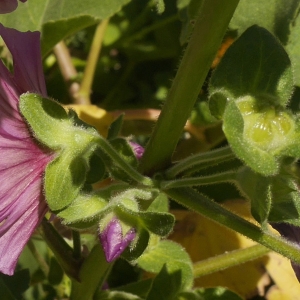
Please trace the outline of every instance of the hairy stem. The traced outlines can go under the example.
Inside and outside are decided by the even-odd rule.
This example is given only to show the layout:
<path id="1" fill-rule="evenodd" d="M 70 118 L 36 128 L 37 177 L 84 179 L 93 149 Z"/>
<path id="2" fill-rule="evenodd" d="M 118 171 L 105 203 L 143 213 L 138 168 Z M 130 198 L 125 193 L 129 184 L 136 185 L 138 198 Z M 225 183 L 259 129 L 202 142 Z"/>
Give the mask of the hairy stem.
<path id="1" fill-rule="evenodd" d="M 62 236 L 58 234 L 51 224 L 44 218 L 42 222 L 40 227 L 43 238 L 47 244 L 54 254 L 57 260 L 67 275 L 76 280 L 79 280 L 79 271 L 81 262 L 73 257 L 73 251 L 71 247 L 66 243 Z"/>
<path id="2" fill-rule="evenodd" d="M 215 184 L 225 182 L 235 182 L 236 178 L 236 172 L 234 171 L 230 171 L 228 172 L 220 173 L 208 176 L 206 176 L 187 178 L 179 179 L 175 180 L 163 181 L 159 184 L 162 189 L 168 189 L 182 187 L 186 187 Z"/>
<path id="3" fill-rule="evenodd" d="M 235 10 L 239 0 L 229 0 L 225 2 L 221 0 L 204 0 L 199 12 L 191 38 L 184 55 L 160 116 L 147 146 L 140 165 L 140 170 L 146 174 L 152 174 L 156 171 L 161 170 L 170 164 L 171 158 L 186 122 L 200 91 L 227 28 L 229 22 Z"/>
<path id="4" fill-rule="evenodd" d="M 101 247 L 98 243 L 92 250 L 82 265 L 80 272 L 80 282 L 72 281 L 72 286 L 71 299 L 76 300 L 81 300 L 83 299 L 88 300 L 92 300 L 97 288 L 101 287 L 105 281 L 108 274 L 113 264 L 111 263 L 106 263 L 105 256 Z"/>
<path id="5" fill-rule="evenodd" d="M 209 162 L 211 165 L 215 165 L 224 161 L 233 159 L 236 157 L 232 151 L 230 147 L 222 147 L 224 148 L 217 149 L 209 152 L 201 153 L 191 156 L 181 161 L 170 168 L 165 172 L 166 177 L 169 178 L 173 178 L 177 175 L 184 172 L 189 170 L 190 169 L 194 168 L 199 165 L 201 168 L 201 165 L 205 163 L 207 165 Z"/>
<path id="6" fill-rule="evenodd" d="M 177 188 L 164 191 L 166 194 L 179 203 L 191 209 L 216 222 L 244 235 L 260 244 L 285 256 L 300 265 L 300 248 L 295 244 L 291 243 L 280 237 L 270 232 L 264 231 L 259 227 L 235 214 L 197 192 L 191 188 Z"/>
<path id="7" fill-rule="evenodd" d="M 270 252 L 270 250 L 264 246 L 259 244 L 247 248 L 241 249 L 236 250 L 212 257 L 198 262 L 193 265 L 194 269 L 194 278 L 196 278 L 226 269 L 227 268 L 233 267 L 264 256 Z"/>

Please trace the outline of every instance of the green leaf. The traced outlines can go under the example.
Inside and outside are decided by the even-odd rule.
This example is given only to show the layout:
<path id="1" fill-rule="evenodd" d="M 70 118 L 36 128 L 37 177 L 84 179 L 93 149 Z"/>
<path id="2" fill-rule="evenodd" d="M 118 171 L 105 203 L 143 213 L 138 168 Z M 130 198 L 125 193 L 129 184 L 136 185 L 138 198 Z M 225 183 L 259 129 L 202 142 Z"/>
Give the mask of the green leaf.
<path id="1" fill-rule="evenodd" d="M 121 201 L 121 203 L 115 206 L 114 211 L 122 220 L 126 221 L 133 226 L 142 227 L 155 234 L 164 237 L 168 235 L 172 230 L 174 225 L 175 219 L 173 215 L 169 213 L 158 212 L 138 211 L 134 211 L 130 210 L 124 206 Z"/>
<path id="2" fill-rule="evenodd" d="M 176 299 L 175 298 L 177 294 L 180 290 L 182 277 L 181 270 L 173 270 L 171 273 L 168 269 L 166 265 L 163 265 L 163 266 L 161 270 L 157 275 L 154 280 L 150 291 L 146 299 L 147 300 L 155 300 L 159 299 L 170 300 Z"/>
<path id="3" fill-rule="evenodd" d="M 299 13 L 297 17 L 293 22 L 290 27 L 290 32 L 287 44 L 286 45 L 286 49 L 291 59 L 293 68 L 293 72 L 295 79 L 295 84 L 300 87 L 300 38 L 299 40 L 300 32 L 300 15 Z"/>
<path id="4" fill-rule="evenodd" d="M 63 223 L 76 227 L 80 225 L 75 223 L 80 223 L 82 228 L 86 224 L 87 228 L 98 221 L 100 217 L 108 203 L 108 199 L 102 197 L 101 193 L 94 193 L 90 195 L 80 194 L 72 203 L 72 204 L 65 209 L 58 213 L 58 216 L 63 219 Z"/>
<path id="5" fill-rule="evenodd" d="M 60 265 L 55 258 L 56 257 L 51 257 L 50 264 L 49 272 L 48 276 L 48 280 L 51 285 L 56 285 L 60 284 L 63 278 L 64 274 L 63 270 Z"/>
<path id="6" fill-rule="evenodd" d="M 132 248 L 127 247 L 122 254 L 121 257 L 129 261 L 134 261 L 140 257 L 143 253 L 147 247 L 149 242 L 150 236 L 149 232 L 145 229 L 145 228 L 141 227 L 136 229 L 138 229 L 138 237 L 134 244 Z"/>
<path id="7" fill-rule="evenodd" d="M 272 203 L 271 200 L 271 177 L 265 177 L 252 171 L 252 170 L 246 167 L 243 167 L 238 171 L 237 176 L 237 180 L 239 188 L 242 193 L 245 197 L 251 201 L 251 211 L 254 218 L 261 224 L 266 223 L 270 212 Z"/>
<path id="8" fill-rule="evenodd" d="M 286 105 L 293 91 L 293 77 L 290 60 L 284 49 L 276 38 L 265 29 L 257 26 L 252 26 L 244 32 L 238 40 L 229 48 L 213 74 L 210 83 L 210 94 L 224 90 L 233 99 L 246 95 L 259 96 L 270 96 L 264 101 L 268 102 L 272 101 L 272 104 L 282 105 Z"/>
<path id="9" fill-rule="evenodd" d="M 139 297 L 139 296 L 129 293 L 121 291 L 104 291 L 98 294 L 97 297 L 93 298 L 95 300 L 142 300 L 144 299 Z"/>
<path id="10" fill-rule="evenodd" d="M 74 113 L 67 114 L 63 107 L 57 102 L 51 99 L 44 98 L 37 94 L 27 93 L 21 95 L 19 104 L 20 110 L 33 132 L 35 137 L 43 144 L 52 150 L 59 150 L 69 148 L 76 148 L 74 152 L 85 152 L 87 145 L 91 144 L 95 136 L 98 136 L 96 129 L 86 124 L 86 126 L 82 126 L 83 120 L 80 127 L 77 123 L 79 121 L 75 117 Z"/>
<path id="11" fill-rule="evenodd" d="M 70 151 L 71 152 L 64 152 L 47 166 L 45 173 L 44 183 L 46 194 L 46 200 L 51 210 L 56 211 L 60 210 L 69 205 L 79 194 L 82 188 L 86 178 L 87 166 L 84 160 L 80 157 L 73 157 L 74 154 Z"/>
<path id="12" fill-rule="evenodd" d="M 142 256 L 138 258 L 137 262 L 140 267 L 149 272 L 155 273 L 159 273 L 163 266 L 166 264 L 168 271 L 172 273 L 176 271 L 180 271 L 182 280 L 181 285 L 181 290 L 191 287 L 193 282 L 193 272 L 191 259 L 181 246 L 175 243 L 168 240 L 160 242 L 152 248 L 148 249 Z"/>
<path id="13" fill-rule="evenodd" d="M 107 0 L 103 1 L 93 0 L 87 0 L 83 1 L 79 0 L 53 0 L 49 1 L 31 0 L 19 6 L 17 10 L 9 14 L 0 16 L 0 21 L 4 26 L 16 28 L 21 31 L 25 31 L 29 30 L 42 32 L 42 51 L 43 55 L 49 52 L 56 43 L 74 33 L 101 20 L 106 19 L 110 17 L 120 10 L 122 6 L 130 2 L 130 0 Z"/>
<path id="14" fill-rule="evenodd" d="M 94 154 L 93 154 L 90 159 L 89 162 L 90 169 L 88 171 L 86 179 L 86 183 L 88 184 L 92 184 L 97 182 L 104 178 L 104 177 L 106 173 L 105 165 L 101 158 L 98 155 Z"/>
<path id="15" fill-rule="evenodd" d="M 249 27 L 253 25 L 257 25 L 261 26 L 265 28 L 271 32 L 279 38 L 283 44 L 285 44 L 290 33 L 290 27 L 293 22 L 298 10 L 299 6 L 299 0 L 294 0 L 286 1 L 284 2 L 280 0 L 271 0 L 267 1 L 254 0 L 250 1 L 246 0 L 240 0 L 239 4 L 231 21 L 229 27 L 233 30 L 238 30 L 240 34 Z"/>
<path id="16" fill-rule="evenodd" d="M 169 202 L 168 198 L 165 194 L 161 193 L 153 200 L 153 201 L 150 205 L 147 210 L 148 212 L 152 211 L 153 212 L 168 212 L 169 210 Z"/>
<path id="17" fill-rule="evenodd" d="M 229 300 L 227 299 L 234 300 L 240 300 L 244 299 L 240 297 L 240 296 L 224 287 L 215 287 L 213 288 L 200 288 L 196 290 L 195 290 L 197 294 L 202 296 L 204 300 Z"/>
<path id="18" fill-rule="evenodd" d="M 108 130 L 107 138 L 108 140 L 112 140 L 118 137 L 119 134 L 121 130 L 123 124 L 124 114 L 121 114 L 117 119 L 112 122 Z"/>
<path id="19" fill-rule="evenodd" d="M 0 274 L 0 299 L 7 300 L 23 299 L 22 295 L 29 287 L 30 281 L 30 277 L 29 270 L 27 269 L 23 269 L 25 270 L 16 271 L 14 275 L 12 276 L 7 276 L 3 274 Z"/>
<path id="20" fill-rule="evenodd" d="M 72 124 L 66 112 L 61 105 L 56 102 L 52 100 L 43 98 L 40 95 L 27 93 L 20 96 L 20 110 L 22 114 L 25 118 L 33 132 L 35 137 L 42 143 L 51 149 L 55 150 L 59 150 L 64 144 L 67 136 L 66 131 L 71 124 Z M 58 127 L 61 130 L 57 130 Z"/>
<path id="21" fill-rule="evenodd" d="M 148 294 L 151 288 L 153 280 L 152 278 L 148 278 L 150 279 L 140 280 L 136 282 L 133 282 L 129 284 L 121 286 L 113 290 L 120 291 L 121 291 L 133 294 L 138 296 L 144 299 Z"/>
<path id="22" fill-rule="evenodd" d="M 196 125 L 199 126 L 206 126 L 214 124 L 219 120 L 216 120 L 215 116 L 211 110 L 210 112 L 210 108 L 209 105 L 206 101 L 200 101 L 200 102 L 196 104 L 191 114 L 190 121 L 191 123 Z"/>
<path id="23" fill-rule="evenodd" d="M 15 297 L 14 296 L 10 290 L 3 281 L 1 277 L 0 279 L 0 293 L 1 299 L 11 300 L 15 300 Z"/>
<path id="24" fill-rule="evenodd" d="M 294 178 L 290 174 L 283 172 L 272 178 L 271 192 L 272 196 L 272 204 L 270 213 L 269 218 L 269 222 L 286 222 L 292 224 L 296 226 L 300 226 L 300 220 L 299 222 L 300 212 L 300 199 L 299 190 L 296 182 Z"/>
<path id="25" fill-rule="evenodd" d="M 176 299 L 177 300 L 205 300 L 204 298 L 195 291 L 187 291 L 183 292 L 179 293 L 179 294 Z"/>

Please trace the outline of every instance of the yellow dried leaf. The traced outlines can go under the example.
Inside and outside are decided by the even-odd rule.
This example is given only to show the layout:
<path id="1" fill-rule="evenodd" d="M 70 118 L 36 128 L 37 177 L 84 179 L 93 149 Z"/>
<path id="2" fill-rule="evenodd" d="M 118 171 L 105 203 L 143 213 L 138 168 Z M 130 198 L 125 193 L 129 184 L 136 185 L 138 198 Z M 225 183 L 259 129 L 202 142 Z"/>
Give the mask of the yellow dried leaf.
<path id="1" fill-rule="evenodd" d="M 114 118 L 110 113 L 105 110 L 100 108 L 95 105 L 81 105 L 74 104 L 70 105 L 66 105 L 65 107 L 69 109 L 71 108 L 72 109 L 77 113 L 79 118 L 88 124 L 94 126 L 102 136 L 106 137 L 108 132 L 108 129 Z"/>
<path id="2" fill-rule="evenodd" d="M 300 300 L 300 285 L 295 275 L 290 262 L 288 259 L 276 253 L 271 252 L 269 255 L 270 258 L 267 263 L 265 267 L 276 286 L 271 287 L 266 296 L 266 299 L 271 300 Z"/>

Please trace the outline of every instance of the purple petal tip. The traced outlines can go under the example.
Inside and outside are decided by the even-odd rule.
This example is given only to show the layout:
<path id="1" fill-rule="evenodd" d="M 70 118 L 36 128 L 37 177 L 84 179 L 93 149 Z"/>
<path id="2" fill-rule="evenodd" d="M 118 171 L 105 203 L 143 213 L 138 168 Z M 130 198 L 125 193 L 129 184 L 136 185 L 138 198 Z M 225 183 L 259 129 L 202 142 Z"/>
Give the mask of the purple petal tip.
<path id="1" fill-rule="evenodd" d="M 131 146 L 134 152 L 137 159 L 141 159 L 142 155 L 143 156 L 145 149 L 140 145 L 134 142 L 132 142 L 130 141 L 129 143 Z"/>
<path id="2" fill-rule="evenodd" d="M 121 222 L 115 218 L 110 221 L 106 227 L 99 235 L 100 240 L 104 251 L 107 262 L 111 262 L 120 256 L 122 253 L 130 243 L 136 236 L 135 228 L 131 228 L 123 237 Z"/>

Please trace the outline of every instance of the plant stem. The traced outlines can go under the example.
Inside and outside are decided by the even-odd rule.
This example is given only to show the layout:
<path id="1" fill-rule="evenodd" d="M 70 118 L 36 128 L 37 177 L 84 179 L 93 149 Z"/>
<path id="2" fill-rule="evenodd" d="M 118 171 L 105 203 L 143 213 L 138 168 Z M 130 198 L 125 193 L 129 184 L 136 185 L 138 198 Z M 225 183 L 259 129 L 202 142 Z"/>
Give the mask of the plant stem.
<path id="1" fill-rule="evenodd" d="M 194 278 L 197 278 L 203 276 L 229 268 L 235 266 L 240 265 L 249 261 L 254 260 L 267 254 L 271 251 L 264 246 L 259 244 L 247 248 L 241 249 L 236 250 L 212 257 L 196 263 L 193 265 L 194 269 Z"/>
<path id="2" fill-rule="evenodd" d="M 225 182 L 235 182 L 236 178 L 236 171 L 228 171 L 230 172 L 225 172 L 207 176 L 196 177 L 179 179 L 175 180 L 163 181 L 159 184 L 162 189 L 167 189 L 183 187 L 189 187 L 194 186 L 207 185 Z"/>
<path id="3" fill-rule="evenodd" d="M 73 244 L 73 256 L 76 260 L 80 260 L 81 258 L 81 244 L 80 233 L 78 231 L 72 230 Z"/>
<path id="4" fill-rule="evenodd" d="M 161 170 L 170 164 L 172 154 L 182 133 L 182 131 L 200 91 L 224 35 L 226 31 L 230 20 L 235 10 L 239 0 L 229 0 L 225 2 L 221 0 L 204 0 L 199 12 L 191 38 L 184 55 L 162 111 L 145 151 L 140 166 L 140 170 L 146 174 L 152 174 L 156 171 Z"/>
<path id="5" fill-rule="evenodd" d="M 55 46 L 53 50 L 55 55 L 64 80 L 68 87 L 69 94 L 75 104 L 89 104 L 84 102 L 83 102 L 79 99 L 76 98 L 76 94 L 78 93 L 79 87 L 80 89 L 79 83 L 73 81 L 78 76 L 78 74 L 72 62 L 71 56 L 70 55 L 69 50 L 65 44 L 63 40 L 56 45 Z"/>
<path id="6" fill-rule="evenodd" d="M 71 247 L 66 243 L 62 236 L 58 234 L 51 224 L 44 218 L 42 222 L 40 227 L 43 238 L 46 242 L 54 254 L 56 258 L 67 275 L 76 280 L 79 280 L 79 271 L 81 261 L 74 259 L 73 255 L 73 251 Z"/>
<path id="7" fill-rule="evenodd" d="M 300 249 L 297 245 L 287 241 L 284 239 L 269 232 L 265 232 L 259 227 L 255 225 L 235 214 L 227 210 L 217 203 L 207 198 L 203 195 L 190 188 L 178 188 L 174 189 L 166 190 L 165 193 L 180 204 L 189 208 L 218 223 L 244 235 L 260 244 L 285 256 L 300 265 Z"/>
<path id="8" fill-rule="evenodd" d="M 107 19 L 101 22 L 97 27 L 94 36 L 90 51 L 88 56 L 86 65 L 83 76 L 83 79 L 81 83 L 80 88 L 75 98 L 81 99 L 85 99 L 81 101 L 89 105 L 91 103 L 90 98 L 90 94 L 93 81 L 96 67 L 100 53 L 104 36 L 105 31 L 107 27 L 109 20 Z"/>
<path id="9" fill-rule="evenodd" d="M 37 261 L 41 268 L 41 269 L 47 278 L 49 271 L 49 267 L 47 263 L 37 250 L 32 240 L 33 239 L 30 239 L 27 244 L 27 245 L 29 249 L 33 255 L 34 257 Z"/>
<path id="10" fill-rule="evenodd" d="M 177 175 L 192 168 L 194 168 L 198 165 L 204 164 L 211 163 L 211 165 L 215 165 L 227 160 L 233 159 L 236 157 L 232 151 L 230 147 L 224 147 L 219 149 L 218 149 L 204 153 L 200 153 L 189 157 L 181 161 L 166 171 L 165 174 L 167 178 L 173 178 Z"/>
<path id="11" fill-rule="evenodd" d="M 83 299 L 88 300 L 92 300 L 93 296 L 97 289 L 97 288 L 102 286 L 105 281 L 108 274 L 113 264 L 111 263 L 107 263 L 102 249 L 101 248 L 100 244 L 96 244 L 82 265 L 80 272 L 80 282 L 72 281 L 72 285 L 71 300 L 81 300 Z"/>

